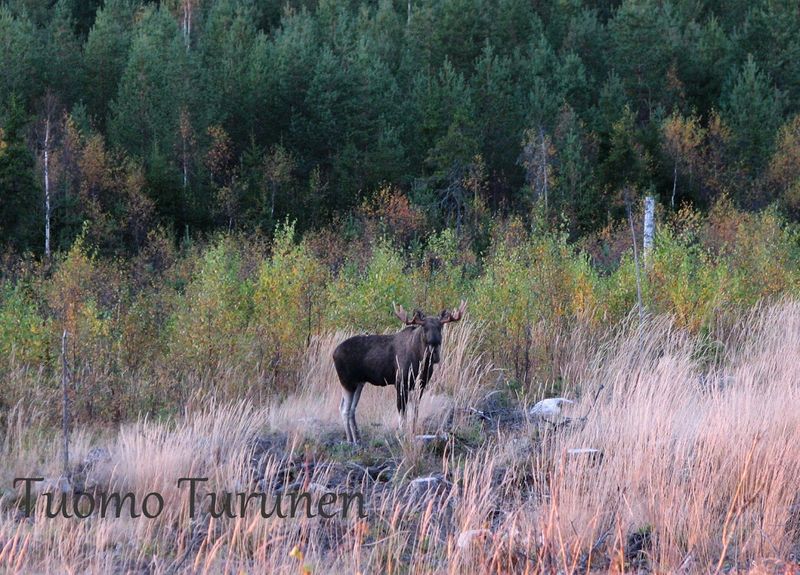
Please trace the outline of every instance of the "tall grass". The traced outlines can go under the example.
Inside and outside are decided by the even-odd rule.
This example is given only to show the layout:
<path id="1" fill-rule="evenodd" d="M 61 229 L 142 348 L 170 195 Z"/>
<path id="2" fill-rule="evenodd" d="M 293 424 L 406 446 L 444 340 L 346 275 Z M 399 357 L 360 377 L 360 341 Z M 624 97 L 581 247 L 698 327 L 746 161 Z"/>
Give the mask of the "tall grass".
<path id="1" fill-rule="evenodd" d="M 16 504 L 21 493 L 10 488 L 13 476 L 38 475 L 58 477 L 60 439 L 49 432 L 42 415 L 18 404 L 4 423 L 0 483 L 0 566 L 19 572 L 282 573 L 506 573 L 576 573 L 597 570 L 649 569 L 658 572 L 789 571 L 800 549 L 800 447 L 800 301 L 791 300 L 747 312 L 716 341 L 686 331 L 665 315 L 619 325 L 588 345 L 582 332 L 565 338 L 582 344 L 563 357 L 563 372 L 569 376 L 562 392 L 575 400 L 568 423 L 485 429 L 471 443 L 406 452 L 395 437 L 393 389 L 366 388 L 358 413 L 368 446 L 356 451 L 340 443 L 344 433 L 338 418 L 339 387 L 329 358 L 334 345 L 348 334 L 334 333 L 314 338 L 303 360 L 304 377 L 290 394 L 257 408 L 247 401 L 221 405 L 210 399 L 197 399 L 185 414 L 158 421 L 145 419 L 112 430 L 82 429 L 76 432 L 74 463 L 80 462 L 92 446 L 107 447 L 110 457 L 91 468 L 90 484 L 100 490 L 132 491 L 140 496 L 155 489 L 165 496 L 165 511 L 156 519 L 45 519 L 40 505 L 33 520 L 19 519 Z M 190 521 L 184 492 L 177 489 L 174 481 L 184 475 L 209 476 L 208 490 L 252 490 L 260 472 L 265 478 L 293 472 L 306 489 L 364 491 L 368 518 L 261 518 L 252 510 L 243 518 L 215 519 L 204 513 Z M 455 435 L 466 436 L 477 424 L 468 413 L 496 384 L 496 371 L 480 353 L 480 325 L 466 321 L 447 328 L 443 361 L 421 405 L 420 431 L 427 431 L 426 415 L 452 408 L 462 414 L 451 423 Z M 400 471 L 387 483 L 352 474 L 354 468 L 383 460 L 393 462 Z M 252 464 L 254 442 L 273 435 L 283 439 L 261 452 L 258 474 Z M 436 472 L 441 479 L 435 489 L 421 490 L 409 480 Z M 577 448 L 597 448 L 603 457 L 568 451 Z M 421 458 L 417 466 L 404 465 L 407 457 Z"/>

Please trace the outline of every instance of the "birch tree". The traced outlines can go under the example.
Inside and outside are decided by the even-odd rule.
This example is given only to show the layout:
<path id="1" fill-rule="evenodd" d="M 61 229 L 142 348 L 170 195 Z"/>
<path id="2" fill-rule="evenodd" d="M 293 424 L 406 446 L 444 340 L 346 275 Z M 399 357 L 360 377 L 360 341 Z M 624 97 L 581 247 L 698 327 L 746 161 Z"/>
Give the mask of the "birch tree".
<path id="1" fill-rule="evenodd" d="M 59 129 L 58 124 L 58 119 L 60 115 L 60 108 L 57 96 L 52 92 L 48 91 L 44 98 L 40 119 L 36 128 L 37 142 L 42 171 L 42 181 L 44 192 L 44 253 L 48 259 L 51 255 L 51 230 L 52 208 L 52 156 Z"/>
<path id="2" fill-rule="evenodd" d="M 555 150 L 550 137 L 541 126 L 537 129 L 530 129 L 526 131 L 523 146 L 521 161 L 526 173 L 526 180 L 529 186 L 533 199 L 543 201 L 545 213 L 548 211 L 548 198 L 553 178 L 553 169 L 555 158 Z"/>

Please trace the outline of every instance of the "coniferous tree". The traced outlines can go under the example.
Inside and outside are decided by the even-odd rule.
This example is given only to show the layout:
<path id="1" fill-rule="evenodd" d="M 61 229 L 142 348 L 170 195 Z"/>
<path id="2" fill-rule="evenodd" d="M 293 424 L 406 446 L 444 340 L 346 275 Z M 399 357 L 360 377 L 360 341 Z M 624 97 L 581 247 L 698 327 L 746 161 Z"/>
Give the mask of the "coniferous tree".
<path id="1" fill-rule="evenodd" d="M 44 92 L 41 71 L 41 47 L 38 34 L 33 24 L 24 10 L 20 15 L 15 15 L 11 8 L 5 5 L 0 5 L 0 52 L 2 56 L 0 60 L 0 98 L 6 100 L 11 94 L 15 94 L 21 101 L 21 106 L 27 106 L 34 100 L 37 95 Z"/>
<path id="2" fill-rule="evenodd" d="M 25 135 L 27 120 L 22 101 L 18 96 L 12 95 L 0 122 L 2 129 L 0 133 L 0 236 L 18 249 L 30 249 L 41 250 L 41 243 L 36 241 L 43 236 L 44 226 L 39 216 L 42 211 L 43 200 L 40 196 L 40 189 L 34 178 L 35 160 L 27 145 Z"/>
<path id="3" fill-rule="evenodd" d="M 149 8 L 143 16 L 131 46 L 129 58 L 119 84 L 119 90 L 111 106 L 111 115 L 108 129 L 110 141 L 136 156 L 147 159 L 155 147 L 165 153 L 174 149 L 179 132 L 180 116 L 185 96 L 184 77 L 186 70 L 185 52 L 177 25 L 167 11 Z"/>
<path id="4" fill-rule="evenodd" d="M 771 156 L 776 131 L 781 122 L 782 108 L 780 96 L 768 77 L 759 67 L 752 56 L 748 56 L 747 60 L 732 79 L 731 85 L 722 104 L 722 116 L 732 133 L 732 144 L 735 160 L 741 162 L 744 168 L 754 177 L 761 173 Z"/>
<path id="5" fill-rule="evenodd" d="M 84 85 L 83 62 L 80 43 L 74 32 L 74 22 L 72 18 L 72 9 L 70 0 L 59 0 L 55 6 L 53 16 L 48 25 L 46 32 L 46 64 L 45 73 L 48 89 L 57 94 L 64 104 L 69 107 L 81 98 Z"/>
<path id="6" fill-rule="evenodd" d="M 119 82 L 128 62 L 128 53 L 133 35 L 134 6 L 131 0 L 106 0 L 102 8 L 98 10 L 96 18 L 87 38 L 84 51 L 85 72 L 84 99 L 87 105 L 88 114 L 94 118 L 99 128 L 105 128 L 110 103 L 117 93 Z"/>

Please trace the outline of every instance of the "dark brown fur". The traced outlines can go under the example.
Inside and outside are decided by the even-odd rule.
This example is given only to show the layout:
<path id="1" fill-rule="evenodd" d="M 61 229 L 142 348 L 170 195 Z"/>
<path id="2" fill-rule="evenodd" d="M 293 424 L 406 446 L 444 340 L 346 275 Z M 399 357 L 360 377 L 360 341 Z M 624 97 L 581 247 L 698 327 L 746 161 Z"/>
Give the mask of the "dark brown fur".
<path id="1" fill-rule="evenodd" d="M 339 344 L 333 354 L 334 363 L 343 391 L 343 395 L 340 410 L 346 429 L 348 441 L 357 442 L 361 440 L 355 421 L 355 412 L 364 384 L 369 383 L 378 386 L 394 385 L 396 389 L 397 407 L 400 416 L 404 419 L 409 395 L 419 379 L 421 397 L 433 372 L 434 365 L 439 362 L 443 325 L 450 321 L 459 321 L 466 305 L 463 301 L 461 308 L 452 313 L 445 310 L 438 316 L 426 317 L 418 310 L 410 321 L 402 308 L 396 309 L 397 316 L 409 325 L 398 333 L 390 335 L 361 335 L 352 337 Z"/>

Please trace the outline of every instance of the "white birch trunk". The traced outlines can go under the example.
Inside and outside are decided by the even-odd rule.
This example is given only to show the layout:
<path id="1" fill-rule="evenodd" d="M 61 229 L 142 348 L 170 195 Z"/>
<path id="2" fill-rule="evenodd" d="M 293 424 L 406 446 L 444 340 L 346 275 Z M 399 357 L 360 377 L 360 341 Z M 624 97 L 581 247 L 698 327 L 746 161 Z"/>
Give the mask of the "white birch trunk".
<path id="1" fill-rule="evenodd" d="M 183 5 L 183 31 L 187 52 L 189 51 L 191 38 L 192 16 L 193 0 L 184 0 Z"/>
<path id="2" fill-rule="evenodd" d="M 646 196 L 645 201 L 644 228 L 643 233 L 643 253 L 645 262 L 647 262 L 649 254 L 652 248 L 655 230 L 655 222 L 654 218 L 655 212 L 655 198 L 652 196 Z"/>
<path id="3" fill-rule="evenodd" d="M 543 179 L 543 189 L 545 213 L 547 213 L 548 207 L 548 152 L 544 132 L 542 129 L 540 132 L 541 144 Z"/>
<path id="4" fill-rule="evenodd" d="M 49 114 L 48 113 L 45 123 L 44 152 L 44 177 L 45 199 L 45 255 L 48 259 L 51 254 L 51 206 L 50 183 L 49 171 L 50 133 L 51 123 Z"/>
<path id="5" fill-rule="evenodd" d="M 672 191 L 671 202 L 671 209 L 672 207 L 674 210 L 677 185 L 677 171 L 678 165 L 676 160 L 674 167 L 673 187 Z"/>
<path id="6" fill-rule="evenodd" d="M 183 190 L 185 191 L 188 187 L 188 154 L 186 138 L 184 136 L 182 139 L 182 176 Z"/>

